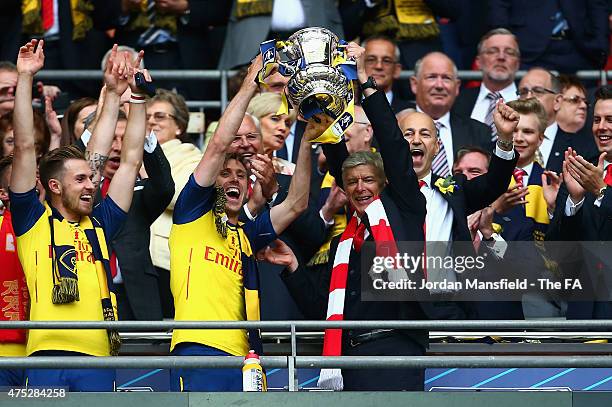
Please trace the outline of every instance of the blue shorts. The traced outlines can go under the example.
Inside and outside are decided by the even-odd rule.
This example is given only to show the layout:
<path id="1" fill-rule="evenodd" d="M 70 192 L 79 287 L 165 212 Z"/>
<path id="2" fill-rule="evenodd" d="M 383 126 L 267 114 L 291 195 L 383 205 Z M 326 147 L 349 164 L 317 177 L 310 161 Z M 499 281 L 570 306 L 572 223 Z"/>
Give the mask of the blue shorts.
<path id="1" fill-rule="evenodd" d="M 0 387 L 20 387 L 24 385 L 25 379 L 24 373 L 24 369 L 0 369 Z"/>
<path id="2" fill-rule="evenodd" d="M 242 391 L 242 373 L 240 369 L 216 369 L 212 368 L 190 369 L 185 369 L 179 368 L 170 370 L 170 390 L 176 392 L 215 391 Z M 233 356 L 216 348 L 200 344 L 194 343 L 179 343 L 170 354 L 173 356 Z"/>
<path id="3" fill-rule="evenodd" d="M 71 392 L 111 392 L 115 391 L 115 380 L 116 374 L 115 369 L 26 369 L 25 373 L 27 386 L 32 387 L 64 387 Z M 30 357 L 43 356 L 91 356 L 75 352 L 61 351 L 41 351 L 35 353 Z"/>

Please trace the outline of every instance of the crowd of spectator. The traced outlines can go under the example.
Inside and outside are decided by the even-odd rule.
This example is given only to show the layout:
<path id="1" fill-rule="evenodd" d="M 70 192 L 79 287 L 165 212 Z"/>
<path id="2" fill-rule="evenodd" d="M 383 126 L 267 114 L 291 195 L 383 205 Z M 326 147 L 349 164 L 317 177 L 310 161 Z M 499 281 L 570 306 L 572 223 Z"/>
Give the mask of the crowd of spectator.
<path id="1" fill-rule="evenodd" d="M 540 1 L 527 6 L 520 1 L 356 0 L 77 0 L 7 0 L 0 5 L 4 29 L 0 36 L 0 303 L 1 320 L 157 320 L 356 319 L 360 320 L 446 319 L 612 318 L 612 301 L 571 301 L 529 292 L 520 301 L 463 302 L 362 302 L 361 269 L 370 260 L 360 249 L 365 241 L 468 242 L 472 254 L 491 252 L 491 267 L 506 267 L 517 259 L 506 251 L 508 241 L 611 241 L 612 181 L 612 89 L 576 78 L 576 71 L 604 68 L 608 58 L 610 5 L 605 2 Z M 359 89 L 353 122 L 338 145 L 309 143 L 330 125 L 328 117 L 299 121 L 294 109 L 282 114 L 286 78 L 276 72 L 259 82 L 259 44 L 268 39 L 286 39 L 293 31 L 312 26 L 326 27 L 350 42 L 345 52 L 356 61 Z M 109 356 L 118 353 L 120 343 L 117 331 L 7 330 L 0 332 L 0 356 L 78 355 Z M 216 100 L 217 87 L 202 81 L 158 80 L 153 96 L 135 78 L 138 73 L 150 83 L 149 69 L 240 69 L 230 81 L 230 105 L 210 127 L 205 145 L 195 145 L 189 135 L 190 113 L 186 100 Z M 428 345 L 427 331 L 379 330 L 327 330 L 324 339 L 323 355 L 423 355 Z M 258 330 L 174 330 L 171 347 L 172 355 L 246 355 L 250 349 L 263 351 Z M 322 371 L 319 386 L 339 390 L 423 390 L 423 369 Z M 75 391 L 112 391 L 115 372 L 88 370 L 0 370 L 0 385 L 64 385 Z M 170 377 L 173 391 L 242 390 L 240 371 L 229 369 L 172 369 Z M 84 80 L 35 81 L 39 70 L 100 69 L 103 84 Z M 482 81 L 463 83 L 457 74 L 461 68 L 481 71 Z M 536 251 L 525 255 L 543 269 L 550 267 L 546 255 Z M 400 80 L 401 70 L 414 71 L 408 82 Z M 592 267 L 578 258 L 573 267 Z"/>

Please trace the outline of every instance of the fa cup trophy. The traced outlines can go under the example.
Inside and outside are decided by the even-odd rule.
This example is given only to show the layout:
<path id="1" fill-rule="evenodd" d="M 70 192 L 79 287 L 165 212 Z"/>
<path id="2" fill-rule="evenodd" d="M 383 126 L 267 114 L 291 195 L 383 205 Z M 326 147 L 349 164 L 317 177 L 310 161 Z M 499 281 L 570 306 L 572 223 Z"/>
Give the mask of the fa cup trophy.
<path id="1" fill-rule="evenodd" d="M 334 33 L 324 28 L 312 27 L 300 30 L 289 37 L 287 41 L 277 41 L 273 40 L 262 43 L 261 48 L 264 66 L 262 70 L 262 78 L 269 74 L 271 64 L 278 63 L 278 73 L 290 77 L 285 90 L 288 101 L 304 119 L 309 120 L 315 115 L 322 113 L 332 118 L 333 124 L 320 136 L 311 142 L 326 143 L 338 143 L 345 131 L 353 122 L 353 90 L 351 80 L 356 78 L 354 61 L 346 58 L 345 47 Z"/>

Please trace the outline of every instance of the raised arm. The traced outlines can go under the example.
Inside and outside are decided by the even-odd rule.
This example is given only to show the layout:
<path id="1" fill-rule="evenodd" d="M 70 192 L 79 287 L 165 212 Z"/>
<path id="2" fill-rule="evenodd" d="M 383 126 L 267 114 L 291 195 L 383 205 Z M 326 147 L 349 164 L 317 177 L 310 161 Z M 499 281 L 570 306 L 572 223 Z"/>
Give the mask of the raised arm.
<path id="1" fill-rule="evenodd" d="M 32 101 L 32 91 L 33 77 L 44 65 L 43 41 L 32 40 L 20 48 L 17 60 L 18 79 L 15 94 L 15 103 L 13 119 L 14 141 L 14 151 L 13 170 L 11 174 L 10 187 L 11 191 L 17 193 L 25 193 L 35 188 L 37 168 L 35 146 Z"/>
<path id="2" fill-rule="evenodd" d="M 301 143 L 295 173 L 293 174 L 287 197 L 284 201 L 270 210 L 270 216 L 271 222 L 277 235 L 279 235 L 307 208 L 310 188 L 311 161 L 310 152 L 311 149 L 309 140 L 305 134 L 301 141 Z"/>
<path id="3" fill-rule="evenodd" d="M 506 191 L 514 169 L 518 160 L 518 154 L 514 152 L 512 143 L 514 130 L 517 126 L 520 118 L 519 114 L 503 102 L 499 102 L 494 112 L 494 119 L 497 130 L 498 140 L 489 165 L 489 171 L 464 183 L 464 193 L 466 197 L 466 213 L 470 214 L 490 204 L 494 201 Z M 500 153 L 505 154 L 500 157 Z"/>
<path id="4" fill-rule="evenodd" d="M 262 65 L 261 55 L 258 55 L 252 63 L 239 91 L 227 107 L 219 121 L 219 124 L 202 157 L 194 172 L 195 181 L 201 186 L 205 187 L 213 185 L 218 174 L 222 167 L 227 152 L 243 120 L 248 104 L 258 89 L 255 79 Z"/>
<path id="5" fill-rule="evenodd" d="M 97 186 L 100 181 L 102 172 L 110 151 L 114 137 L 120 103 L 120 97 L 128 87 L 127 72 L 129 65 L 129 56 L 117 54 L 117 45 L 115 44 L 113 48 L 104 73 L 104 79 L 106 90 L 104 94 L 104 100 L 101 109 L 99 118 L 92 133 L 92 136 L 87 145 L 85 154 L 93 174 L 92 182 Z"/>
<path id="6" fill-rule="evenodd" d="M 361 105 L 372 125 L 377 142 L 378 141 L 388 183 L 387 188 L 393 195 L 395 200 L 402 203 L 405 209 L 421 214 L 425 207 L 425 199 L 419 191 L 418 179 L 414 170 L 409 145 L 403 136 L 391 107 L 383 92 L 370 88 L 364 90 L 365 99 Z M 365 49 L 351 42 L 348 47 L 348 54 L 356 59 L 359 82 L 365 83 L 368 78 L 365 69 Z"/>
<path id="7" fill-rule="evenodd" d="M 122 145 L 120 165 L 112 179 L 109 187 L 108 194 L 118 206 L 126 212 L 129 210 L 133 195 L 133 190 L 137 175 L 142 165 L 144 143 L 146 128 L 146 108 L 143 92 L 139 90 L 135 83 L 134 76 L 139 70 L 140 60 L 137 65 L 127 66 L 127 75 L 132 93 L 126 129 Z M 150 81 L 151 79 L 147 71 L 143 70 L 146 79 Z"/>

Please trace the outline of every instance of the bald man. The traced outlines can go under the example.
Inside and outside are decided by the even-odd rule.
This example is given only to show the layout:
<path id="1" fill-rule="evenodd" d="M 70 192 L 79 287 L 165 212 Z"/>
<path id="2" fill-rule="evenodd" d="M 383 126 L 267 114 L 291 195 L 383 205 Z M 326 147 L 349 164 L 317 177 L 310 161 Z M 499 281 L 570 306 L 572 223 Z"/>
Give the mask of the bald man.
<path id="1" fill-rule="evenodd" d="M 416 63 L 414 76 L 410 78 L 412 92 L 416 95 L 416 105 L 417 111 L 425 113 L 431 117 L 439 128 L 440 155 L 433 164 L 434 173 L 443 177 L 450 175 L 457 152 L 464 146 L 475 145 L 490 150 L 492 135 L 490 128 L 473 119 L 455 114 L 451 109 L 459 92 L 460 82 L 457 76 L 457 68 L 451 59 L 443 53 L 433 52 L 426 55 Z"/>
<path id="2" fill-rule="evenodd" d="M 495 115 L 499 138 L 492 156 L 489 171 L 482 175 L 470 179 L 460 172 L 443 179 L 432 172 L 432 164 L 440 148 L 434 121 L 426 114 L 419 112 L 404 115 L 399 124 L 405 139 L 409 143 L 415 172 L 420 181 L 422 194 L 426 197 L 427 214 L 426 219 L 426 242 L 451 242 L 462 241 L 471 242 L 472 238 L 467 223 L 467 216 L 489 205 L 498 197 L 505 192 L 518 158 L 518 153 L 513 150 L 512 133 L 518 122 L 518 114 L 512 109 L 504 104 L 499 104 Z M 448 185 L 454 185 L 452 190 L 445 188 L 443 182 Z"/>

